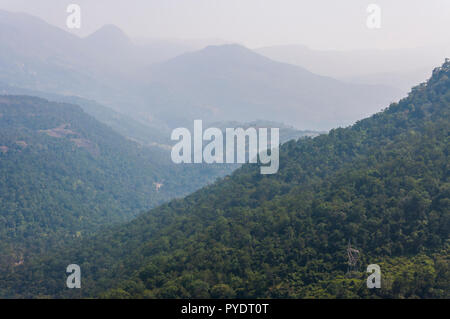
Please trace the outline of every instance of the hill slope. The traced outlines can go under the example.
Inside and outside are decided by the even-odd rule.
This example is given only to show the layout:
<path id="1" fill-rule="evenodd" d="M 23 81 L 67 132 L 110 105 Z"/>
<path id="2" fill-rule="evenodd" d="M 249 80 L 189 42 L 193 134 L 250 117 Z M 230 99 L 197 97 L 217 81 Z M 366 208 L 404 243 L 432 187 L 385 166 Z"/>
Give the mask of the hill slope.
<path id="1" fill-rule="evenodd" d="M 86 113 L 92 116 L 99 121 L 107 125 L 122 135 L 133 140 L 137 141 L 142 144 L 152 144 L 154 145 L 161 144 L 165 145 L 170 143 L 170 131 L 167 127 L 161 126 L 157 127 L 151 126 L 146 121 L 139 121 L 125 114 L 117 112 L 112 109 L 93 100 L 89 100 L 76 96 L 59 95 L 45 92 L 8 85 L 0 82 L 0 94 L 5 95 L 25 95 L 38 97 L 52 101 L 79 105 Z"/>
<path id="2" fill-rule="evenodd" d="M 202 167 L 188 168 L 172 164 L 168 151 L 155 148 L 142 147 L 120 135 L 82 111 L 81 107 L 71 104 L 57 103 L 30 96 L 0 96 L 0 267 L 22 262 L 29 253 L 38 253 L 42 248 L 57 244 L 62 240 L 84 235 L 102 226 L 129 220 L 137 214 L 172 198 L 185 195 L 214 180 L 216 176 L 224 174 L 222 170 Z M 164 184 L 156 191 L 156 183 Z"/>
<path id="3" fill-rule="evenodd" d="M 121 297 L 297 297 L 449 297 L 450 277 L 449 257 L 450 206 L 449 162 L 450 78 L 450 61 L 435 70 L 429 82 L 414 88 L 409 96 L 385 110 L 348 128 L 332 130 L 328 135 L 284 144 L 280 150 L 280 171 L 274 175 L 260 175 L 257 165 L 246 165 L 228 177 L 183 199 L 170 202 L 139 217 L 133 222 L 79 241 L 66 249 L 21 265 L 16 272 L 2 277 L 3 293 L 10 296 L 48 296 L 71 297 L 75 292 L 64 289 L 64 275 L 62 271 L 69 263 L 78 263 L 83 270 L 83 295 L 88 296 Z M 350 278 L 346 274 L 345 250 L 349 240 L 362 252 L 360 270 Z M 372 263 L 380 264 L 383 276 L 382 289 L 369 290 L 365 288 L 365 267 Z M 37 274 L 34 281 L 26 280 L 31 274 Z"/>

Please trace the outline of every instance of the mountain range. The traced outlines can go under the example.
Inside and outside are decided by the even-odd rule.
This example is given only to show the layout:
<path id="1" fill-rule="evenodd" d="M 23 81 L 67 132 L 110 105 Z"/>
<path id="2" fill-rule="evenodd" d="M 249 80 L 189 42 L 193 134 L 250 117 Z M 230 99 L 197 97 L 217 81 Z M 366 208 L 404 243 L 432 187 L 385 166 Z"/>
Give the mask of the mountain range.
<path id="1" fill-rule="evenodd" d="M 3 295 L 18 297 L 73 297 L 79 294 L 63 287 L 63 271 L 68 263 L 78 263 L 83 271 L 83 289 L 80 294 L 85 297 L 126 298 L 371 298 L 448 298 L 450 283 L 449 237 L 450 226 L 449 175 L 450 64 L 448 60 L 436 70 L 427 82 L 413 88 L 409 96 L 391 105 L 385 110 L 346 128 L 338 128 L 317 137 L 287 142 L 280 147 L 280 171 L 273 175 L 260 175 L 258 164 L 245 165 L 230 175 L 182 199 L 172 201 L 152 210 L 129 223 L 83 238 L 76 239 L 68 246 L 29 260 L 1 278 Z M 370 264 L 379 264 L 382 274 L 382 289 L 367 290 L 365 267 Z M 349 242 L 361 252 L 357 270 L 347 271 L 346 251 Z M 31 281 L 27 276 L 37 274 Z"/>
<path id="2" fill-rule="evenodd" d="M 238 44 L 225 44 L 222 40 L 192 41 L 133 39 L 115 25 L 107 25 L 83 38 L 30 15 L 0 11 L 0 297 L 11 298 L 450 298 L 450 183 L 449 178 L 450 62 L 447 58 L 442 66 L 432 69 L 449 52 L 447 47 L 392 50 L 320 51 L 301 46 L 279 46 L 252 50 Z M 178 127 L 191 129 L 194 121 L 200 119 L 205 127 L 280 128 L 279 169 L 275 175 L 260 175 L 260 164 L 174 164 L 170 157 L 172 130 Z M 82 268 L 82 290 L 66 289 L 66 266 L 75 263 Z M 381 266 L 382 289 L 366 290 L 366 268 L 370 263 Z M 346 253 L 350 246 L 359 251 L 357 266 L 349 267 Z"/>
<path id="3" fill-rule="evenodd" d="M 201 117 L 204 121 L 235 120 L 246 122 L 256 119 L 283 122 L 301 129 L 325 130 L 338 126 L 346 126 L 360 118 L 374 113 L 400 96 L 400 90 L 384 85 L 357 84 L 317 75 L 301 67 L 273 61 L 239 45 L 217 45 L 190 52 L 185 51 L 174 57 L 168 54 L 163 62 L 149 58 L 155 47 L 135 44 L 118 27 L 107 25 L 84 39 L 53 26 L 37 18 L 24 14 L 0 11 L 0 81 L 11 86 L 65 95 L 77 96 L 96 101 L 113 109 L 150 124 L 155 127 L 176 127 Z"/>

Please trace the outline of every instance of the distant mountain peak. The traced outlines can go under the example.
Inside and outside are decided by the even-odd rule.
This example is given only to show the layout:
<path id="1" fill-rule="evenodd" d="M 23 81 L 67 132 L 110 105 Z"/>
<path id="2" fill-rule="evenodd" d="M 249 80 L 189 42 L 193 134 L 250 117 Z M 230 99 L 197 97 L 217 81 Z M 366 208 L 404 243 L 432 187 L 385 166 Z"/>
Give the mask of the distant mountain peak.
<path id="1" fill-rule="evenodd" d="M 129 37 L 125 33 L 125 32 L 118 27 L 112 24 L 108 24 L 103 26 L 99 29 L 86 37 L 86 40 L 91 41 L 96 41 L 94 42 L 100 41 L 106 43 L 130 43 L 131 41 Z"/>
<path id="2" fill-rule="evenodd" d="M 273 62 L 271 60 L 239 44 L 224 44 L 220 45 L 210 45 L 198 51 L 189 52 L 176 57 L 164 63 L 173 65 L 194 63 L 196 65 L 219 65 L 224 63 L 234 65 L 242 65 L 249 66 L 253 64 Z"/>

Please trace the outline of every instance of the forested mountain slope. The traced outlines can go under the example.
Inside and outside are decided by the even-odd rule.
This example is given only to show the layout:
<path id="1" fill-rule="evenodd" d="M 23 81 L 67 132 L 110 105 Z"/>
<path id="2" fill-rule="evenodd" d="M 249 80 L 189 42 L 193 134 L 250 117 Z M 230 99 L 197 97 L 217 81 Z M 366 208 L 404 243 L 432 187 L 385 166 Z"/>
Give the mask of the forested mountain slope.
<path id="1" fill-rule="evenodd" d="M 40 98 L 25 96 L 0 96 L 0 267 L 23 263 L 28 253 L 38 253 L 41 248 L 57 244 L 63 240 L 76 236 L 80 237 L 102 226 L 129 220 L 138 214 L 172 198 L 185 195 L 214 180 L 218 173 L 204 168 L 189 169 L 173 164 L 167 151 L 143 147 L 123 137 L 85 113 L 77 105 L 51 102 Z"/>
<path id="2" fill-rule="evenodd" d="M 328 134 L 309 139 L 289 142 L 280 147 L 280 171 L 274 175 L 261 175 L 257 165 L 246 165 L 229 176 L 182 199 L 172 201 L 142 215 L 130 223 L 98 234 L 93 237 L 76 240 L 64 249 L 30 261 L 17 267 L 16 271 L 1 278 L 4 296 L 36 297 L 42 296 L 72 297 L 76 296 L 131 297 L 353 297 L 390 297 L 405 298 L 450 297 L 449 237 L 450 223 L 449 142 L 450 112 L 450 62 L 448 61 L 435 70 L 429 81 L 414 88 L 408 97 L 392 105 L 384 111 L 347 128 L 333 130 Z M 81 265 L 83 280 L 81 292 L 65 288 L 65 268 L 70 262 Z M 376 263 L 382 267 L 382 289 L 368 290 L 365 285 L 365 266 Z M 360 271 L 347 276 L 346 248 L 349 241 L 361 252 Z"/>
<path id="3" fill-rule="evenodd" d="M 25 95 L 38 97 L 52 101 L 79 105 L 86 113 L 92 116 L 99 121 L 107 125 L 120 134 L 141 144 L 150 145 L 166 145 L 170 143 L 170 131 L 167 127 L 161 126 L 158 127 L 152 126 L 144 121 L 139 121 L 129 116 L 114 110 L 93 100 L 84 99 L 78 96 L 70 96 L 55 94 L 29 89 L 13 86 L 0 82 L 0 94 L 5 95 Z"/>

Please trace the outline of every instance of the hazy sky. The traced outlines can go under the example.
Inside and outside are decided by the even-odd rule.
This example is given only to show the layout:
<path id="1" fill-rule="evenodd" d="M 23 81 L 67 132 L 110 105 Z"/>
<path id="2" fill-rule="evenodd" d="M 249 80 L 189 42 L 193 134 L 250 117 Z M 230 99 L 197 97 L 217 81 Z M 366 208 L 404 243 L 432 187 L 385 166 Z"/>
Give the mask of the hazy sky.
<path id="1" fill-rule="evenodd" d="M 0 9 L 26 12 L 42 18 L 50 23 L 66 29 L 65 24 L 67 16 L 66 9 L 69 4 L 74 3 L 81 6 L 82 14 L 82 26 L 78 33 L 82 36 L 89 34 L 105 24 L 114 24 L 120 27 L 131 37 L 171 38 L 193 39 L 204 38 L 212 38 L 241 43 L 250 47 L 254 47 L 284 44 L 304 44 L 313 48 L 322 49 L 393 48 L 423 46 L 450 42 L 450 0 L 310 0 L 306 1 L 300 0 L 68 0 L 0 0 Z M 381 29 L 369 29 L 366 25 L 367 16 L 366 7 L 373 2 L 381 7 Z"/>

